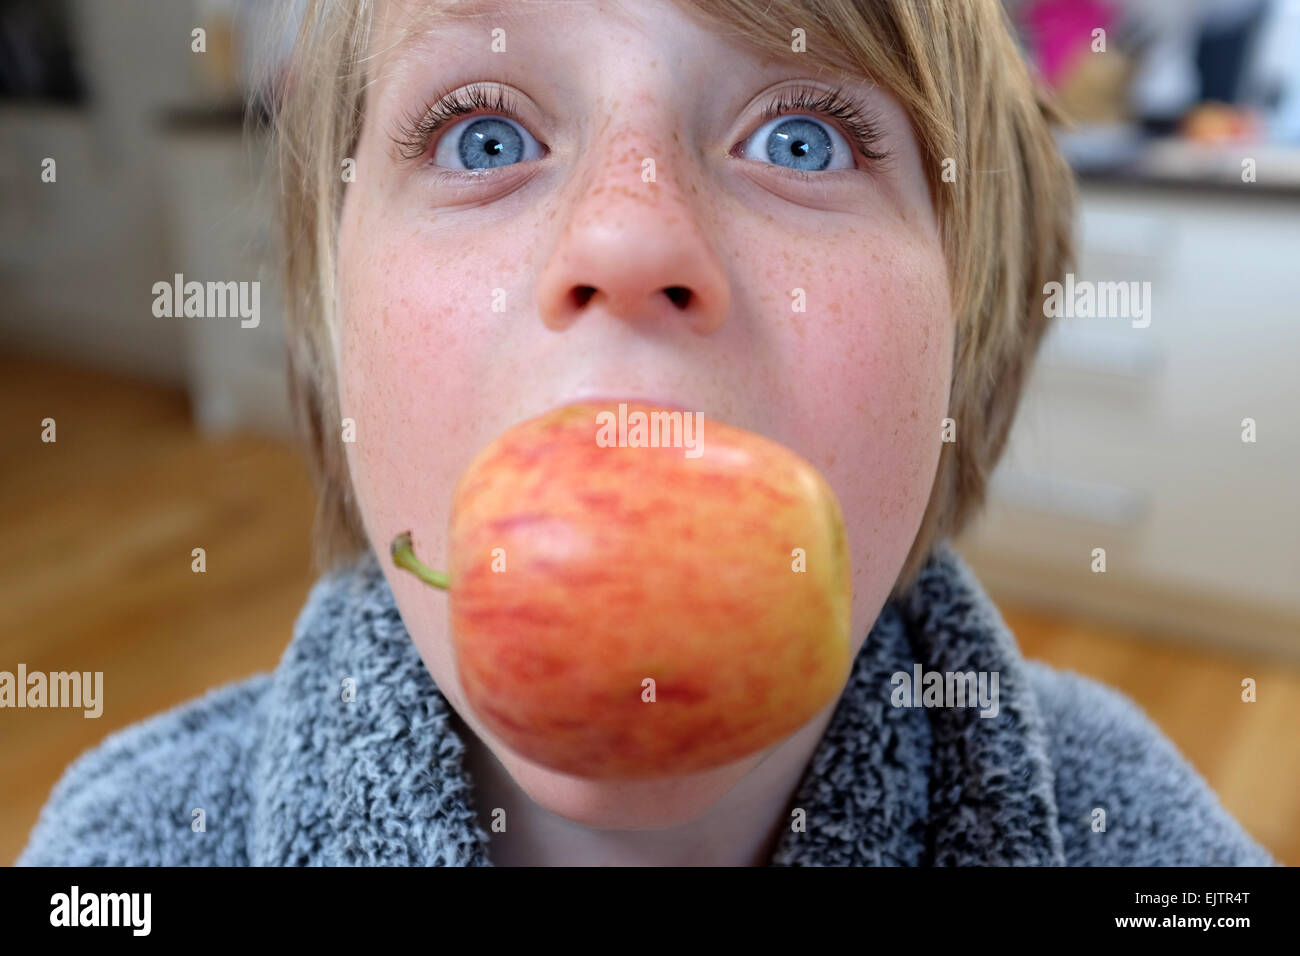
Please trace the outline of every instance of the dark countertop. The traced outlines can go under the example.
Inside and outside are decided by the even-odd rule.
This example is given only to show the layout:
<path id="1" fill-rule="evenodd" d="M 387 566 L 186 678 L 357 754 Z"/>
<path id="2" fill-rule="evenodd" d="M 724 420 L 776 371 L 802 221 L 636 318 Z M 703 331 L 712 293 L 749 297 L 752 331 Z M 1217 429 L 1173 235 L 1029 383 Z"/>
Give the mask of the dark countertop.
<path id="1" fill-rule="evenodd" d="M 1239 179 L 1175 175 L 1139 169 L 1123 169 L 1095 170 L 1075 170 L 1080 183 L 1087 185 L 1136 187 L 1183 193 L 1198 192 L 1219 195 L 1233 194 L 1244 197 L 1288 198 L 1300 201 L 1300 181 L 1291 180 L 1268 182 L 1262 176 L 1254 183 L 1243 182 Z"/>
<path id="2" fill-rule="evenodd" d="M 1208 193 L 1223 195 L 1300 198 L 1300 148 L 1261 143 L 1208 146 L 1176 139 L 1124 140 L 1117 137 L 1109 143 L 1098 142 L 1095 148 L 1083 137 L 1061 143 L 1065 153 L 1070 158 L 1081 183 Z M 1254 182 L 1242 182 L 1242 163 L 1248 157 L 1256 162 Z"/>

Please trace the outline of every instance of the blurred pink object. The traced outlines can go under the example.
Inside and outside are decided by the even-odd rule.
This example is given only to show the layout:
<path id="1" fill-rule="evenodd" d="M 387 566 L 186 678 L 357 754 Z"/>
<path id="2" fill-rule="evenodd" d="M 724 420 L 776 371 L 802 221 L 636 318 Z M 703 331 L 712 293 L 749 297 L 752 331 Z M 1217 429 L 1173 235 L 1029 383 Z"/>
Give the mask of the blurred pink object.
<path id="1" fill-rule="evenodd" d="M 1093 31 L 1098 28 L 1109 31 L 1115 19 L 1115 11 L 1111 4 L 1101 0 L 1041 0 L 1028 5 L 1021 18 L 1032 39 L 1038 67 L 1045 79 L 1054 87 L 1059 86 L 1061 77 L 1069 68 L 1072 60 L 1082 52 L 1089 52 L 1093 39 Z"/>

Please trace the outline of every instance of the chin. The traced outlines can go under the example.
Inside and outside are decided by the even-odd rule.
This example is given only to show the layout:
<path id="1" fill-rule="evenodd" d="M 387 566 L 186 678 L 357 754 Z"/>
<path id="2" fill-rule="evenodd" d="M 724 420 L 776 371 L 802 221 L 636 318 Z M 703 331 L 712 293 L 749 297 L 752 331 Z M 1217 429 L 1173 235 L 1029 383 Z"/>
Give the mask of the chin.
<path id="1" fill-rule="evenodd" d="M 585 827 L 613 830 L 649 830 L 668 829 L 690 823 L 705 814 L 770 753 L 772 748 L 733 763 L 699 773 L 658 780 L 617 782 L 584 779 L 550 770 L 509 753 L 502 754 L 499 759 L 515 782 L 537 805 L 558 816 Z"/>

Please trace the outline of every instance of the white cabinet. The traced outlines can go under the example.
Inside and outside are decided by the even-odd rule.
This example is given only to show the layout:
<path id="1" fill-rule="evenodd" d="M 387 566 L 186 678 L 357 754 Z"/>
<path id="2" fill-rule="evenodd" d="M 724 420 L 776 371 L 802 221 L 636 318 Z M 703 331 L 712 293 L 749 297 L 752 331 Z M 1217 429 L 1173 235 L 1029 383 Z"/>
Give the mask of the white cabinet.
<path id="1" fill-rule="evenodd" d="M 265 187 L 266 142 L 242 139 L 238 124 L 173 128 L 165 138 L 174 266 L 186 282 L 257 283 L 259 312 L 256 327 L 236 317 L 178 318 L 168 319 L 184 330 L 187 380 L 196 422 L 203 429 L 213 431 L 247 427 L 278 434 L 291 432 L 280 284 L 273 257 L 271 197 Z M 162 277 L 174 285 L 174 275 Z"/>
<path id="2" fill-rule="evenodd" d="M 1151 282 L 1150 325 L 1139 329 L 1130 317 L 1061 319 L 1047 339 L 1002 461 L 994 474 L 987 510 L 959 543 L 991 587 L 1020 597 L 1229 643 L 1300 655 L 1300 295 L 1300 196 L 1251 196 L 1247 186 L 1231 194 L 1088 184 L 1082 191 L 1077 280 Z M 1106 548 L 1106 574 L 1092 572 L 1092 550 Z M 1256 421 L 1257 442 L 1242 442 L 1245 418 Z"/>

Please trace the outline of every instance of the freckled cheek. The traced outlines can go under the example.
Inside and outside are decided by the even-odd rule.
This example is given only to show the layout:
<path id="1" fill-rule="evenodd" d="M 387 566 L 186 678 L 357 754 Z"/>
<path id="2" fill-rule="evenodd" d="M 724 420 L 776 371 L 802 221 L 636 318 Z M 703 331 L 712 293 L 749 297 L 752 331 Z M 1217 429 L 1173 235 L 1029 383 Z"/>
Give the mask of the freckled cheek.
<path id="1" fill-rule="evenodd" d="M 830 321 L 810 320 L 796 375 L 801 382 L 818 383 L 799 391 L 806 398 L 799 415 L 810 453 L 826 464 L 827 477 L 840 495 L 851 537 L 865 548 L 855 559 L 855 567 L 871 579 L 892 579 L 903 559 L 924 512 L 940 451 L 940 422 L 946 412 L 952 369 L 952 317 L 942 253 L 912 250 L 904 254 L 882 256 L 868 267 L 847 264 L 828 275 L 823 286 L 834 294 L 823 313 Z"/>
<path id="2" fill-rule="evenodd" d="M 361 512 L 372 535 L 382 538 L 398 525 L 418 527 L 436 555 L 457 476 L 478 442 L 466 418 L 478 395 L 474 381 L 485 362 L 485 344 L 460 321 L 465 281 L 463 272 L 455 288 L 443 284 L 437 272 L 419 264 L 424 258 L 388 248 L 351 266 L 339 266 L 340 317 L 339 370 L 341 416 L 356 421 L 356 441 L 345 446 Z"/>
<path id="3" fill-rule="evenodd" d="M 812 431 L 834 437 L 846 426 L 872 442 L 878 454 L 882 445 L 915 446 L 919 435 L 939 434 L 938 422 L 946 406 L 951 373 L 952 323 L 943 259 L 930 256 L 898 255 L 868 269 L 849 266 L 830 274 L 819 284 L 829 297 L 819 316 L 805 321 L 809 330 L 796 373 L 806 383 L 822 383 L 818 389 L 804 392 L 826 400 L 817 415 L 825 425 Z"/>

